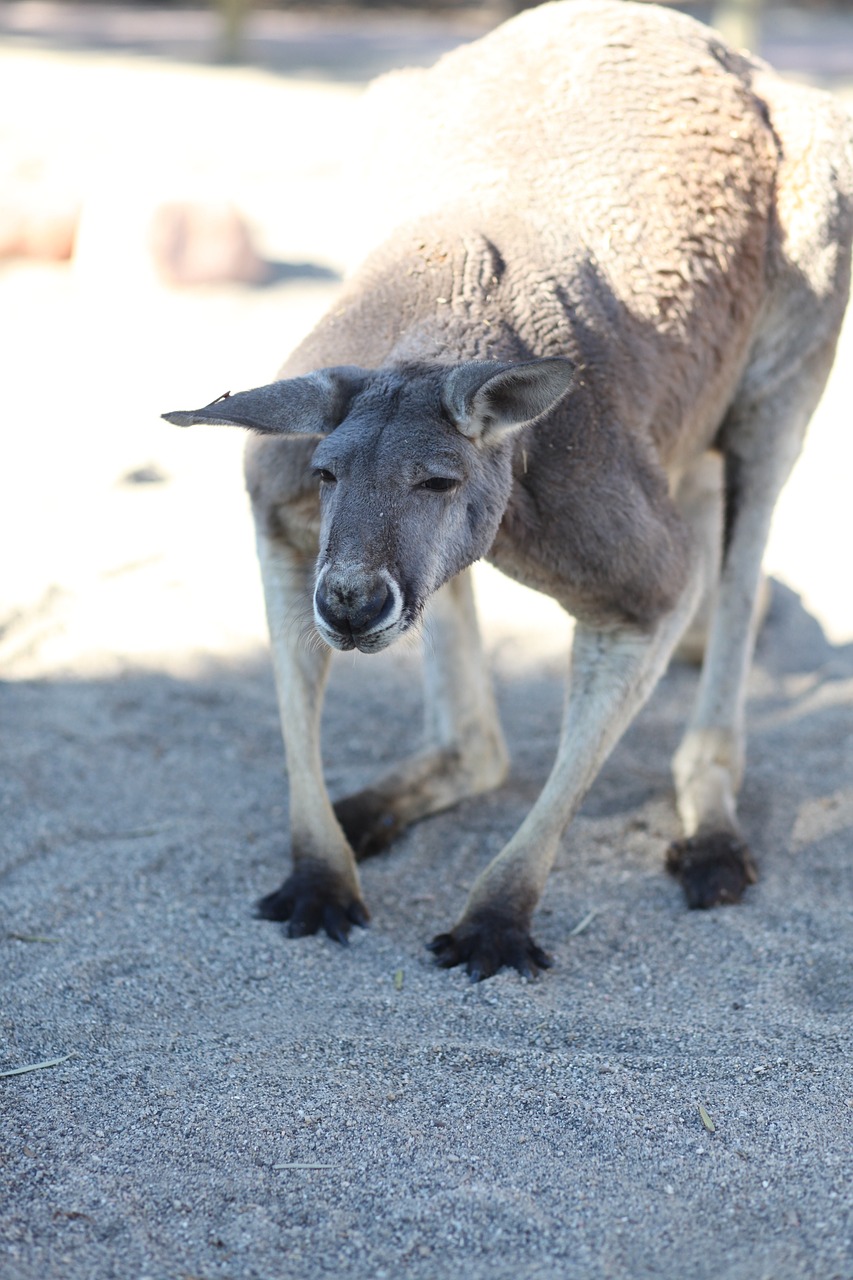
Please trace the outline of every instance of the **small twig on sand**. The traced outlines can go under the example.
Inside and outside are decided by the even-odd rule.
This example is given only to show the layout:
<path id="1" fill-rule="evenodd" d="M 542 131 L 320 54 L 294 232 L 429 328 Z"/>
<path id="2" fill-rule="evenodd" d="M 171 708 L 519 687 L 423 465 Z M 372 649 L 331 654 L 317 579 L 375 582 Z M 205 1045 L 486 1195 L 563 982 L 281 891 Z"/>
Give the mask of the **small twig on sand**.
<path id="1" fill-rule="evenodd" d="M 34 934 L 27 934 L 9 931 L 6 935 L 7 938 L 26 943 L 58 943 L 61 939 L 52 937 Z"/>
<path id="2" fill-rule="evenodd" d="M 61 1057 L 7 1070 L 0 1071 L 0 1078 L 13 1076 L 45 1069 L 58 1065 L 68 1060 L 75 1055 L 67 1054 Z"/>
<path id="3" fill-rule="evenodd" d="M 287 1163 L 277 1164 L 271 1167 L 276 1170 L 336 1170 L 342 1168 L 342 1166 L 331 1164 L 326 1164 L 306 1162 L 293 1162 Z"/>
<path id="4" fill-rule="evenodd" d="M 572 929 L 569 932 L 568 937 L 575 937 L 584 931 L 599 913 L 598 909 L 593 909 Z"/>

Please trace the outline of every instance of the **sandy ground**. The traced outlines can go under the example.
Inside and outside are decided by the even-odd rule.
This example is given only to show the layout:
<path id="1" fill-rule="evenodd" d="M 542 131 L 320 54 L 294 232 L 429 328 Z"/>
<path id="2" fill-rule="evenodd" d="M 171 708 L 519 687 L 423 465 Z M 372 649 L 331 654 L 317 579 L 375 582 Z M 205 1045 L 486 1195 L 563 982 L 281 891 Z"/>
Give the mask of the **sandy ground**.
<path id="1" fill-rule="evenodd" d="M 5 1280 L 358 1276 L 784 1280 L 852 1278 L 851 1151 L 853 740 L 852 437 L 853 333 L 849 326 L 810 443 L 780 506 L 768 558 L 775 591 L 750 688 L 750 751 L 742 814 L 762 875 L 740 909 L 689 914 L 661 869 L 664 846 L 676 833 L 668 766 L 695 687 L 695 672 L 676 665 L 606 767 L 564 842 L 535 930 L 558 966 L 535 985 L 507 972 L 480 987 L 431 967 L 421 944 L 455 917 L 470 881 L 520 822 L 547 774 L 556 741 L 567 626 L 554 607 L 484 571 L 479 591 L 514 772 L 502 791 L 416 827 L 362 876 L 374 923 L 346 952 L 322 937 L 294 943 L 251 915 L 253 899 L 282 880 L 286 864 L 286 788 L 237 434 L 174 431 L 157 414 L 264 380 L 327 304 L 363 230 L 339 184 L 359 86 L 15 44 L 0 51 L 0 148 L 79 183 L 87 204 L 76 268 L 9 265 L 0 270 L 0 529 L 5 547 L 0 604 L 0 1072 L 58 1060 L 55 1066 L 0 1078 L 0 1272 Z M 275 287 L 172 292 L 155 282 L 142 249 L 143 206 L 188 190 L 231 194 L 247 212 L 268 255 L 282 264 Z M 419 739 L 416 654 L 336 662 L 325 721 L 329 787 L 343 795 Z"/>

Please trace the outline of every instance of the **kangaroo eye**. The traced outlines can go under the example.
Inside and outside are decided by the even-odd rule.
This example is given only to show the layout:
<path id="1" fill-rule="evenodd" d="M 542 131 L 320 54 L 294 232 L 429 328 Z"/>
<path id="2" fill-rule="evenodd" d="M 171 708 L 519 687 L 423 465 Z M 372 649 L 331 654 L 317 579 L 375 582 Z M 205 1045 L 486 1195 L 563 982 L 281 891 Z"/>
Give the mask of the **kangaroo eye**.
<path id="1" fill-rule="evenodd" d="M 428 479 L 418 484 L 417 488 L 421 490 L 433 492 L 448 492 L 454 489 L 458 486 L 459 482 L 456 478 L 435 476 Z"/>
<path id="2" fill-rule="evenodd" d="M 336 483 L 336 477 L 330 470 L 323 468 L 314 468 L 313 473 L 322 483 L 329 484 L 331 485 Z"/>

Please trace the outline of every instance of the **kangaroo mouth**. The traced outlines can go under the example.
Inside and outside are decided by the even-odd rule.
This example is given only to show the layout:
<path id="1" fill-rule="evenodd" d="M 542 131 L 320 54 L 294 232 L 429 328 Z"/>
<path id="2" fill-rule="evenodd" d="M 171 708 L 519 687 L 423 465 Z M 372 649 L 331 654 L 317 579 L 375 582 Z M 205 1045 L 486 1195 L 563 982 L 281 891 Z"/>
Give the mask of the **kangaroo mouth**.
<path id="1" fill-rule="evenodd" d="M 377 653 L 389 647 L 408 629 L 410 623 L 409 619 L 399 618 L 386 627 L 361 635 L 349 631 L 331 627 L 315 618 L 316 629 L 321 638 L 331 647 L 340 651 L 347 652 L 355 650 L 367 654 Z"/>
<path id="2" fill-rule="evenodd" d="M 354 590 L 340 574 L 334 578 L 324 571 L 319 575 L 314 595 L 314 620 L 318 634 L 330 647 L 346 652 L 356 649 L 363 653 L 376 653 L 390 646 L 410 625 L 413 615 L 405 603 L 402 591 L 390 574 L 383 573 L 378 581 L 370 584 L 371 594 L 360 584 Z"/>

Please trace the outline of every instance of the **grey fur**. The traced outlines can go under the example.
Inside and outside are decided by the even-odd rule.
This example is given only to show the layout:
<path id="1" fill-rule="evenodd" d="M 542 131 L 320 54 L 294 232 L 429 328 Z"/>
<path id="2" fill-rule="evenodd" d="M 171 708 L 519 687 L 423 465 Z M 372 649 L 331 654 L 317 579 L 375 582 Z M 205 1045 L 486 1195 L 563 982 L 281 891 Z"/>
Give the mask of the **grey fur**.
<path id="1" fill-rule="evenodd" d="M 527 932 L 560 836 L 606 755 L 649 693 L 696 613 L 712 619 L 697 706 L 673 766 L 686 840 L 668 860 L 694 906 L 736 900 L 755 873 L 737 826 L 735 800 L 743 769 L 743 685 L 755 632 L 761 556 L 772 512 L 830 368 L 848 294 L 853 191 L 850 121 L 828 95 L 785 84 L 763 64 L 728 50 L 714 33 L 680 14 L 615 0 L 579 0 L 530 11 L 428 70 L 389 77 L 372 92 L 390 137 L 376 139 L 376 172 L 393 172 L 393 206 L 400 221 L 349 280 L 335 306 L 287 361 L 280 382 L 169 420 L 234 423 L 263 433 L 249 442 L 245 469 L 255 514 L 291 778 L 294 875 L 264 909 L 299 933 L 322 927 L 339 937 L 364 910 L 350 844 L 366 848 L 390 830 L 501 781 L 506 762 L 462 571 L 480 556 L 557 600 L 578 619 L 566 723 L 553 774 L 519 833 L 477 881 L 459 925 L 434 943 L 439 960 L 484 977 L 505 962 L 531 973 L 546 962 Z M 333 814 L 322 782 L 318 724 L 326 658 L 300 650 L 287 625 L 313 591 L 317 629 L 336 648 L 382 649 L 411 627 L 433 599 L 446 643 L 433 658 L 428 749 Z M 723 486 L 718 452 L 730 479 L 726 561 L 720 565 Z"/>

